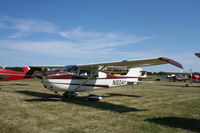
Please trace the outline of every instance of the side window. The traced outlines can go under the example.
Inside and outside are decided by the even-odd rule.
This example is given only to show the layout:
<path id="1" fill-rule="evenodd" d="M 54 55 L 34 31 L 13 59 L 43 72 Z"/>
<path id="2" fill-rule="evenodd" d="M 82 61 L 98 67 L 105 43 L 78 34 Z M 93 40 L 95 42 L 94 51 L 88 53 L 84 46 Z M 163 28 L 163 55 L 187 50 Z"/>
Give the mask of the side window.
<path id="1" fill-rule="evenodd" d="M 74 65 L 70 65 L 72 66 L 66 66 L 63 70 L 62 68 L 61 72 L 69 72 L 73 74 L 73 75 L 77 75 L 77 67 Z"/>
<path id="2" fill-rule="evenodd" d="M 82 70 L 79 71 L 79 76 L 86 77 L 90 77 L 91 73 L 90 71 Z"/>

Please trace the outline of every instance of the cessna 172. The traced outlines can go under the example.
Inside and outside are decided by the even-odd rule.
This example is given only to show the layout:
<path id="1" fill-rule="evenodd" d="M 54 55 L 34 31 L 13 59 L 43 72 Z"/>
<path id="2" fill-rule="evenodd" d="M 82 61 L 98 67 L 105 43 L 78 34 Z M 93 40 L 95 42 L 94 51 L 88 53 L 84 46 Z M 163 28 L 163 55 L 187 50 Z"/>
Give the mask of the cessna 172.
<path id="1" fill-rule="evenodd" d="M 35 77 L 31 75 L 33 74 L 35 70 L 31 69 L 28 67 L 22 67 L 23 72 L 15 71 L 3 68 L 0 68 L 0 81 L 5 81 L 14 80 L 25 79 L 29 78 L 33 78 Z"/>
<path id="2" fill-rule="evenodd" d="M 64 92 L 64 96 L 68 97 L 72 97 L 76 95 L 75 91 L 76 92 L 87 92 L 98 89 L 114 87 L 127 85 L 130 82 L 137 82 L 138 79 L 141 75 L 141 69 L 137 67 L 141 67 L 150 66 L 156 65 L 165 64 L 171 64 L 180 68 L 183 68 L 181 64 L 171 59 L 170 59 L 163 57 L 159 57 L 161 58 L 157 58 L 138 60 L 128 60 L 113 62 L 100 63 L 92 64 L 81 65 L 59 66 L 31 66 L 29 67 L 33 69 L 48 68 L 64 68 L 59 72 L 54 72 L 44 73 L 36 75 L 36 77 L 40 78 L 44 87 L 51 91 L 54 91 L 57 95 L 57 92 Z M 117 68 L 125 68 L 130 69 L 128 73 L 124 76 L 114 76 L 108 73 L 108 69 L 112 68 L 112 67 L 116 69 Z M 95 95 L 89 95 L 88 98 L 90 100 L 94 100 L 96 101 L 101 99 L 102 97 Z"/>

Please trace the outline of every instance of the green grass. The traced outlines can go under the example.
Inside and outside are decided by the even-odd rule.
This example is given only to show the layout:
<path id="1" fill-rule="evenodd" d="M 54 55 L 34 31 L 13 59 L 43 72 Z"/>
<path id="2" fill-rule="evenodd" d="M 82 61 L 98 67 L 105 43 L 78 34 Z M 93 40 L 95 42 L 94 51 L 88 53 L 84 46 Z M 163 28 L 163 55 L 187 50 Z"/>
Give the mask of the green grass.
<path id="1" fill-rule="evenodd" d="M 144 83 L 138 85 L 93 91 L 92 93 L 103 96 L 103 99 L 99 102 L 89 102 L 86 97 L 88 93 L 79 93 L 78 98 L 68 99 L 64 99 L 61 101 L 48 101 L 47 98 L 54 93 L 43 88 L 39 80 L 34 80 L 23 80 L 4 82 L 0 82 L 0 133 L 53 133 L 57 132 L 62 133 L 109 133 L 121 133 L 126 132 L 130 133 L 134 132 L 139 133 L 145 132 L 156 133 L 164 132 L 162 133 L 177 132 L 183 133 L 194 132 L 200 132 L 200 84 L 193 83 L 190 87 L 184 87 L 185 83 L 183 82 L 167 82 L 166 80 Z"/>

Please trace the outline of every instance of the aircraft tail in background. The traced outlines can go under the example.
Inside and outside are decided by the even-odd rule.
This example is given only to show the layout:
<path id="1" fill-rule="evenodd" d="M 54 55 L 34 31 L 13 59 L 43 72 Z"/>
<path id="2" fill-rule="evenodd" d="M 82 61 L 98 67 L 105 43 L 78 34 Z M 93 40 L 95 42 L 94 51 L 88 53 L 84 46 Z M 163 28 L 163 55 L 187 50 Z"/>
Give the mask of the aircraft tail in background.
<path id="1" fill-rule="evenodd" d="M 11 70 L 10 69 L 0 68 L 0 81 L 5 81 L 16 80 L 23 79 L 34 78 L 33 73 L 38 69 L 33 69 L 26 66 L 25 66 L 23 67 L 22 68 L 23 72 Z"/>
<path id="2" fill-rule="evenodd" d="M 134 82 L 132 83 L 137 84 L 139 78 L 141 77 L 142 73 L 142 68 L 132 68 L 130 69 L 129 70 L 127 74 L 126 73 L 127 81 L 128 82 Z"/>

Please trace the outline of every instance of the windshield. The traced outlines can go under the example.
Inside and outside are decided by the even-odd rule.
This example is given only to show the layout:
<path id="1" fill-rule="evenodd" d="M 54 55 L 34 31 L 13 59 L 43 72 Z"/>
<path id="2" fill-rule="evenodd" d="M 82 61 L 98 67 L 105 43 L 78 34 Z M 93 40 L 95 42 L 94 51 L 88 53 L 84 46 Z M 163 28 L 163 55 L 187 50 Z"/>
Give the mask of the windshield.
<path id="1" fill-rule="evenodd" d="M 81 68 L 77 69 L 79 68 L 75 65 L 67 65 L 69 66 L 65 66 L 61 71 L 62 72 L 68 72 L 72 74 L 73 75 L 84 77 L 92 77 L 90 76 L 94 77 L 98 77 L 98 74 L 95 72 L 87 70 L 79 69 Z"/>
<path id="2" fill-rule="evenodd" d="M 72 73 L 76 71 L 77 71 L 77 66 L 75 65 L 68 65 L 70 66 L 66 66 L 60 71 L 63 72 L 68 72 Z"/>

